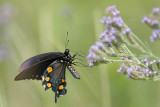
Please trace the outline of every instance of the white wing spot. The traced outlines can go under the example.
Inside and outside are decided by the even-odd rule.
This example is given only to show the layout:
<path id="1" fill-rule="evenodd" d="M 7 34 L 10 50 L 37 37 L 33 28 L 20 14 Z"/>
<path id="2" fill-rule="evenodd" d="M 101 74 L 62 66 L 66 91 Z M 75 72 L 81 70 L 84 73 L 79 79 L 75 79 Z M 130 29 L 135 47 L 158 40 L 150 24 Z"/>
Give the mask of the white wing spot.
<path id="1" fill-rule="evenodd" d="M 42 81 L 44 81 L 44 76 L 42 76 Z"/>

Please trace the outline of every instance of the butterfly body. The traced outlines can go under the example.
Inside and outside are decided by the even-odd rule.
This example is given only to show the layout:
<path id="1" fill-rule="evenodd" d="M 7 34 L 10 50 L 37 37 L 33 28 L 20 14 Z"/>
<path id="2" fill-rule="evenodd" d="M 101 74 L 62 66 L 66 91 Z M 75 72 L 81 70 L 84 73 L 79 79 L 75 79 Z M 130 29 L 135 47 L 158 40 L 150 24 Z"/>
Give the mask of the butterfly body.
<path id="1" fill-rule="evenodd" d="M 19 70 L 20 74 L 17 75 L 15 79 L 17 82 L 18 80 L 31 79 L 42 80 L 42 85 L 44 86 L 45 90 L 48 90 L 50 87 L 55 93 L 55 102 L 57 102 L 57 98 L 59 98 L 59 96 L 65 95 L 67 91 L 66 88 L 67 82 L 66 84 L 65 71 L 67 67 L 68 69 L 71 73 L 76 79 L 80 79 L 80 77 L 79 75 L 72 66 L 74 59 L 75 55 L 73 56 L 70 55 L 68 49 L 66 49 L 64 53 L 58 52 L 52 52 L 38 55 L 31 58 L 25 61 L 21 66 Z"/>

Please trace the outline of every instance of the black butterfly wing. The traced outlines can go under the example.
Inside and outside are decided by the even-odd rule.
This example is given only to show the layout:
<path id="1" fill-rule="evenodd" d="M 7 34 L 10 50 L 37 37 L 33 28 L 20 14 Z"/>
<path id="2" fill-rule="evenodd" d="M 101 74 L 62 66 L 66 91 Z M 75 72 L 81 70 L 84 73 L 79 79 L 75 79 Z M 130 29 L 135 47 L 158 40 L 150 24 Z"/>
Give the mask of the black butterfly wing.
<path id="1" fill-rule="evenodd" d="M 60 95 L 65 95 L 67 91 L 65 88 L 66 86 L 66 82 L 65 75 L 66 65 L 62 62 L 59 60 L 57 60 L 55 61 L 49 65 L 43 75 L 43 80 L 42 84 L 45 88 L 45 90 L 46 90 L 52 87 L 52 89 L 55 93 L 55 102 L 57 102 L 57 97 L 58 99 Z"/>
<path id="2" fill-rule="evenodd" d="M 65 78 L 65 74 L 66 66 L 62 63 L 56 63 L 54 67 L 55 67 L 55 71 L 53 75 L 53 81 L 55 81 L 61 79 L 62 76 L 64 80 Z"/>
<path id="3" fill-rule="evenodd" d="M 50 88 L 51 87 L 47 87 L 47 83 L 51 83 L 52 85 L 53 90 L 54 92 L 57 91 L 57 87 L 61 84 L 63 84 L 62 80 L 63 78 L 65 82 L 65 72 L 66 68 L 65 64 L 62 63 L 58 60 L 57 60 L 55 61 L 48 66 L 45 71 L 43 75 L 44 79 L 43 80 L 42 85 L 46 85 L 46 89 Z M 47 79 L 47 77 L 51 78 L 47 81 L 46 77 Z"/>
<path id="4" fill-rule="evenodd" d="M 20 74 L 18 74 L 15 78 L 16 81 L 20 80 L 29 79 L 35 79 L 39 80 L 43 79 L 41 77 L 45 71 L 48 66 L 54 61 L 58 59 L 61 59 L 63 55 L 63 53 L 57 52 L 48 52 L 50 53 L 46 53 L 42 54 L 32 57 L 27 60 L 21 65 L 19 70 Z"/>
<path id="5" fill-rule="evenodd" d="M 66 86 L 66 81 L 65 76 L 66 66 L 62 63 L 57 63 L 57 65 L 55 66 L 58 66 L 54 68 L 56 68 L 55 72 L 53 76 L 52 84 L 52 86 L 53 84 L 52 89 L 55 93 L 55 103 L 57 103 L 57 98 L 59 98 L 60 94 L 62 96 L 66 94 L 67 93 L 67 89 L 65 88 Z M 63 89 L 59 89 L 60 84 L 61 85 L 63 85 Z M 58 90 L 58 94 L 57 92 Z M 62 81 L 63 80 L 65 81 Z"/>

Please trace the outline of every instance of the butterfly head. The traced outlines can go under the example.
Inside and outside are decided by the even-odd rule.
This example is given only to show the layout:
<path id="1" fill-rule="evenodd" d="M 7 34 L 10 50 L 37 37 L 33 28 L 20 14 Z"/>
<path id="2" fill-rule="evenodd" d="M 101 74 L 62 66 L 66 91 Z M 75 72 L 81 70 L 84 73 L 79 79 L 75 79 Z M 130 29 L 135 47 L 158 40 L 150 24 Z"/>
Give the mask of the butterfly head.
<path id="1" fill-rule="evenodd" d="M 66 55 L 68 55 L 70 51 L 69 49 L 66 49 L 64 53 Z"/>

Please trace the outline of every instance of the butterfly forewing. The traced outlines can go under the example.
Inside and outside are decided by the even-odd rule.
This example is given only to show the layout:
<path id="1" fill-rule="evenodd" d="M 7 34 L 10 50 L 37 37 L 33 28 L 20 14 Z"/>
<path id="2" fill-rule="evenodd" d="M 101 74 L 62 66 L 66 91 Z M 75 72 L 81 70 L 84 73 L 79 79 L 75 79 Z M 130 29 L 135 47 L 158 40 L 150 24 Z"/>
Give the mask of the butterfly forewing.
<path id="1" fill-rule="evenodd" d="M 42 79 L 41 77 L 43 74 L 45 70 L 48 66 L 49 65 L 54 61 L 58 59 L 62 58 L 63 53 L 57 52 L 49 52 L 51 53 L 46 53 L 35 56 L 27 60 L 21 65 L 19 70 L 20 74 L 16 76 L 15 80 L 33 79 L 41 80 Z"/>

